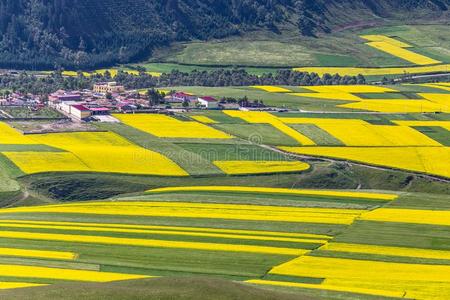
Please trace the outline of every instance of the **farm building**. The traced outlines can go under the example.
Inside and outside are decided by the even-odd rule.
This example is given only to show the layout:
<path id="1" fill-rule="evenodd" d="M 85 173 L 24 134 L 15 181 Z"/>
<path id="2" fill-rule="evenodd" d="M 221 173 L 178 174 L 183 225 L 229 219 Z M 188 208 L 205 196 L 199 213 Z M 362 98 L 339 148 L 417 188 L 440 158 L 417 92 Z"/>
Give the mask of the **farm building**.
<path id="1" fill-rule="evenodd" d="M 195 97 L 189 94 L 182 92 L 177 92 L 173 94 L 165 97 L 165 101 L 168 103 L 179 103 L 190 102 L 195 100 Z"/>
<path id="2" fill-rule="evenodd" d="M 102 94 L 111 93 L 121 93 L 125 91 L 125 90 L 124 86 L 119 85 L 118 86 L 116 82 L 106 82 L 104 83 L 99 83 L 94 85 L 93 90 L 96 93 L 104 93 Z"/>
<path id="3" fill-rule="evenodd" d="M 81 120 L 84 119 L 88 118 L 92 115 L 92 111 L 88 108 L 86 106 L 79 104 L 75 104 L 77 105 L 71 105 L 70 108 L 70 115 L 71 115 L 76 118 Z"/>
<path id="4" fill-rule="evenodd" d="M 219 108 L 219 101 L 216 99 L 212 97 L 208 96 L 202 96 L 204 97 L 199 97 L 198 100 L 199 106 L 204 108 L 211 109 L 215 109 Z"/>
<path id="5" fill-rule="evenodd" d="M 81 101 L 81 94 L 77 92 L 67 92 L 63 90 L 59 90 L 53 93 L 48 96 L 49 102 L 54 104 L 55 103 L 59 103 L 69 101 Z"/>

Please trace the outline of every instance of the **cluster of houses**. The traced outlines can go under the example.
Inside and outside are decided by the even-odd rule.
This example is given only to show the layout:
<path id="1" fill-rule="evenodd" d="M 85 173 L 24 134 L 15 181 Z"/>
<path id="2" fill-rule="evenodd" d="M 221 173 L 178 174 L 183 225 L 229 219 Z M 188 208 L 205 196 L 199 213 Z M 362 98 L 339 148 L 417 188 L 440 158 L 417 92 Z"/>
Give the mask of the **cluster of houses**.
<path id="1" fill-rule="evenodd" d="M 202 96 L 198 97 L 184 92 L 177 92 L 167 95 L 164 99 L 165 103 L 172 104 L 181 104 L 185 103 L 188 106 L 192 106 L 201 108 L 212 109 L 216 109 L 220 108 L 218 100 L 213 97 L 209 96 Z"/>
<path id="2" fill-rule="evenodd" d="M 48 96 L 48 105 L 68 116 L 77 120 L 94 119 L 101 120 L 103 116 L 108 115 L 112 112 L 156 111 L 163 111 L 175 109 L 185 109 L 188 107 L 193 107 L 205 109 L 220 109 L 219 100 L 209 96 L 198 97 L 193 95 L 182 92 L 173 92 L 164 97 L 163 103 L 156 105 L 151 105 L 146 95 L 137 91 L 126 91 L 124 87 L 113 82 L 94 84 L 93 90 L 71 91 L 58 90 Z"/>
<path id="3" fill-rule="evenodd" d="M 45 104 L 41 98 L 41 97 L 36 95 L 30 94 L 25 94 L 17 92 L 12 92 L 14 93 L 10 93 L 3 95 L 0 99 L 0 106 L 24 106 L 43 107 L 46 105 Z"/>
<path id="4" fill-rule="evenodd" d="M 48 95 L 48 99 L 43 100 L 41 97 L 32 95 L 24 95 L 17 93 L 10 93 L 6 96 L 0 97 L 0 105 L 11 106 L 26 106 L 34 109 L 38 109 L 47 105 L 52 108 L 75 120 L 83 120 L 92 119 L 100 121 L 106 121 L 111 112 L 162 112 L 164 113 L 194 108 L 203 109 L 242 109 L 242 103 L 226 101 L 224 100 L 220 101 L 213 97 L 209 96 L 197 96 L 187 93 L 178 91 L 173 91 L 169 93 L 157 104 L 153 104 L 146 95 L 146 91 L 127 91 L 123 86 L 119 85 L 115 82 L 107 82 L 95 84 L 92 90 L 71 91 L 59 90 Z"/>

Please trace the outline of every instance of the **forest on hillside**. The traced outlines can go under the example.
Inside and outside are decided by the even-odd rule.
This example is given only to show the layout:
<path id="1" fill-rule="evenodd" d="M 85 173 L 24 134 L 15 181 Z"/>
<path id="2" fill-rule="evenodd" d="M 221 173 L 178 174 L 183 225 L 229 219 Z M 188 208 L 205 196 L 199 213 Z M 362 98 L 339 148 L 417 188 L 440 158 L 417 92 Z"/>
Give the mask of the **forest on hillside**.
<path id="1" fill-rule="evenodd" d="M 450 0 L 384 0 L 380 1 L 368 0 L 163 0 L 0 0 L 0 67 L 22 69 L 52 69 L 62 67 L 70 69 L 81 69 L 101 67 L 117 63 L 124 63 L 141 59 L 151 54 L 153 48 L 166 46 L 175 41 L 185 41 L 193 39 L 205 40 L 225 37 L 256 29 L 262 29 L 277 32 L 280 25 L 289 25 L 303 35 L 314 35 L 321 32 L 331 32 L 335 26 L 346 24 L 336 24 L 335 19 L 354 21 L 354 17 L 362 18 L 398 18 L 404 15 L 414 14 L 419 17 L 432 19 L 446 14 L 450 5 Z"/>

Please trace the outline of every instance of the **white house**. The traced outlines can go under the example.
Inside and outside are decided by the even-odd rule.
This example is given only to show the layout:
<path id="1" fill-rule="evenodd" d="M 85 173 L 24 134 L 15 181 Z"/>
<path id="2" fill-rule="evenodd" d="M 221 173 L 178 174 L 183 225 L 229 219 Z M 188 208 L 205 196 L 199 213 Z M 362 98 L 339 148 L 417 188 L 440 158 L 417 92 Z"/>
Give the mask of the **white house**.
<path id="1" fill-rule="evenodd" d="M 219 101 L 216 99 L 212 97 L 208 96 L 203 96 L 205 97 L 199 97 L 198 100 L 199 106 L 202 107 L 209 109 L 215 109 L 219 108 Z"/>

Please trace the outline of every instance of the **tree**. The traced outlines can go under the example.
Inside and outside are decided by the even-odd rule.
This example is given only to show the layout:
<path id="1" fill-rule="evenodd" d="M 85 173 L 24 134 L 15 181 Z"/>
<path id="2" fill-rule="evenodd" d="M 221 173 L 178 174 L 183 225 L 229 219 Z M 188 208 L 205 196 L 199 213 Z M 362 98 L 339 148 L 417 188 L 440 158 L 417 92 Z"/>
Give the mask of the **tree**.
<path id="1" fill-rule="evenodd" d="M 164 95 L 157 90 L 154 89 L 154 88 L 147 90 L 147 94 L 149 105 L 150 106 L 152 106 L 160 104 L 164 98 Z"/>

